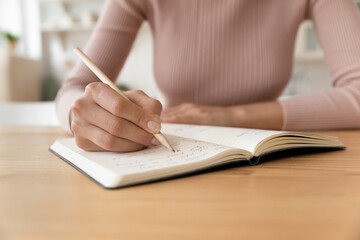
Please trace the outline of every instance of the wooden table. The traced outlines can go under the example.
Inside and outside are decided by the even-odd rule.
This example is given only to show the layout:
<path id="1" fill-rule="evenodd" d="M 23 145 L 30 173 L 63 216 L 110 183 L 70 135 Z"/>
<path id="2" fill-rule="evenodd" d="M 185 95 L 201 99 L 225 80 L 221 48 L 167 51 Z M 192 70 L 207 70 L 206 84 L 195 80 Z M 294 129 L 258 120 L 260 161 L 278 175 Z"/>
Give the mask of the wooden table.
<path id="1" fill-rule="evenodd" d="M 224 168 L 198 175 L 116 190 L 106 190 L 98 186 L 72 167 L 49 152 L 48 148 L 56 138 L 67 136 L 58 127 L 22 127 L 0 126 L 0 239 L 190 239 L 320 239 L 333 240 L 360 239 L 360 131 L 337 131 L 325 133 L 337 136 L 349 147 L 345 151 L 315 152 L 305 155 L 278 154 L 257 166 L 237 166 L 230 168 Z"/>

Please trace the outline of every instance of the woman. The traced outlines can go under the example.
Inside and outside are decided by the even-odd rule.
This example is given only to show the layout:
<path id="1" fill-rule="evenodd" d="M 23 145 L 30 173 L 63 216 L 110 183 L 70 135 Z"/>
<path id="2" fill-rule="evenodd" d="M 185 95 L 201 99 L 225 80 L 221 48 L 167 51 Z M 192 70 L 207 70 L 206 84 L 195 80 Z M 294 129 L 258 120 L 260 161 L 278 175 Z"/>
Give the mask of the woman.
<path id="1" fill-rule="evenodd" d="M 115 79 L 124 63 L 139 28 L 143 21 L 149 21 L 154 36 L 154 70 L 156 82 L 165 100 L 165 108 L 163 112 L 160 102 L 149 97 L 140 91 L 131 91 L 126 93 L 132 102 L 126 101 L 106 85 L 99 82 L 95 75 L 82 64 L 78 63 L 71 76 L 65 81 L 56 99 L 58 114 L 63 126 L 74 134 L 78 146 L 89 151 L 109 150 L 114 151 L 133 151 L 141 149 L 146 146 L 159 144 L 148 131 L 155 133 L 160 130 L 160 115 L 163 122 L 216 125 L 255 128 L 293 130 L 312 130 L 348 128 L 360 128 L 360 17 L 353 0 L 300 0 L 292 1 L 270 0 L 266 1 L 246 0 L 107 0 L 103 12 L 86 48 L 87 54 L 111 79 Z M 294 44 L 298 27 L 304 19 L 313 19 L 316 31 L 333 76 L 333 89 L 308 96 L 299 96 L 284 100 L 277 100 L 291 76 Z"/>

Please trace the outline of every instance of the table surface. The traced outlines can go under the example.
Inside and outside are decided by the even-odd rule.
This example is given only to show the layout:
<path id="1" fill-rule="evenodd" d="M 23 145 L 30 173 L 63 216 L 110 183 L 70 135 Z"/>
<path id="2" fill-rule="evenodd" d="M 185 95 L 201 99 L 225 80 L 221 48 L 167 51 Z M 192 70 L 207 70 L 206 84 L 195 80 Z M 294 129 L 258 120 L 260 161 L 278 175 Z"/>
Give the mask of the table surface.
<path id="1" fill-rule="evenodd" d="M 68 136 L 57 127 L 0 126 L 0 239 L 221 239 L 360 239 L 360 131 L 335 131 L 322 133 L 338 136 L 347 146 L 346 150 L 326 152 L 322 151 L 314 151 L 301 155 L 299 151 L 275 154 L 266 158 L 264 162 L 256 166 L 238 165 L 191 176 L 115 190 L 106 190 L 98 186 L 72 167 L 49 152 L 48 148 L 56 138 Z"/>

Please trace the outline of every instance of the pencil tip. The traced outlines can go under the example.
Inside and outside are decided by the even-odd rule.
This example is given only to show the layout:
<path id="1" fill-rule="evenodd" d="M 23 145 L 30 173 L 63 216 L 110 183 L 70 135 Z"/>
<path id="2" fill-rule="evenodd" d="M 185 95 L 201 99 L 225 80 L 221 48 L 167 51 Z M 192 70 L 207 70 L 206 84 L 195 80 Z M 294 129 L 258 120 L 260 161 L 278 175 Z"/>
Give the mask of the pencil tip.
<path id="1" fill-rule="evenodd" d="M 171 150 L 175 153 L 176 151 L 174 149 L 163 134 L 159 133 L 157 133 L 153 135 L 158 139 L 160 143 L 166 147 Z"/>

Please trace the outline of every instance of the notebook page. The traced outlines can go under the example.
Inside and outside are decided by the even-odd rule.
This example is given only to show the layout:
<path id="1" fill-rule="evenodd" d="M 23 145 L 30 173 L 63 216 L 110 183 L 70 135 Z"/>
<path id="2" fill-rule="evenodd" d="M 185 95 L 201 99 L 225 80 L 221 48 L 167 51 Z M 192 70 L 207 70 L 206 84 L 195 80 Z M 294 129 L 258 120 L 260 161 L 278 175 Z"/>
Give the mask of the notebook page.
<path id="1" fill-rule="evenodd" d="M 163 146 L 150 147 L 141 151 L 126 153 L 104 152 L 86 152 L 77 147 L 73 138 L 63 139 L 57 140 L 63 145 L 74 152 L 89 160 L 87 166 L 91 166 L 92 169 L 97 168 L 100 166 L 118 175 L 123 175 L 144 172 L 159 169 L 187 164 L 207 159 L 230 149 L 230 148 L 223 146 L 210 143 L 193 140 L 190 140 L 174 136 L 168 136 L 168 139 L 172 144 L 176 152 L 171 151 Z M 77 166 L 81 168 L 80 163 Z"/>
<path id="2" fill-rule="evenodd" d="M 240 148 L 248 151 L 253 153 L 255 148 L 257 144 L 266 138 L 279 133 L 284 133 L 281 131 L 261 130 L 257 129 L 235 128 L 228 127 L 206 126 L 198 125 L 176 124 L 170 124 L 162 123 L 162 133 L 181 137 L 194 139 L 202 141 L 206 141 L 234 148 Z"/>

